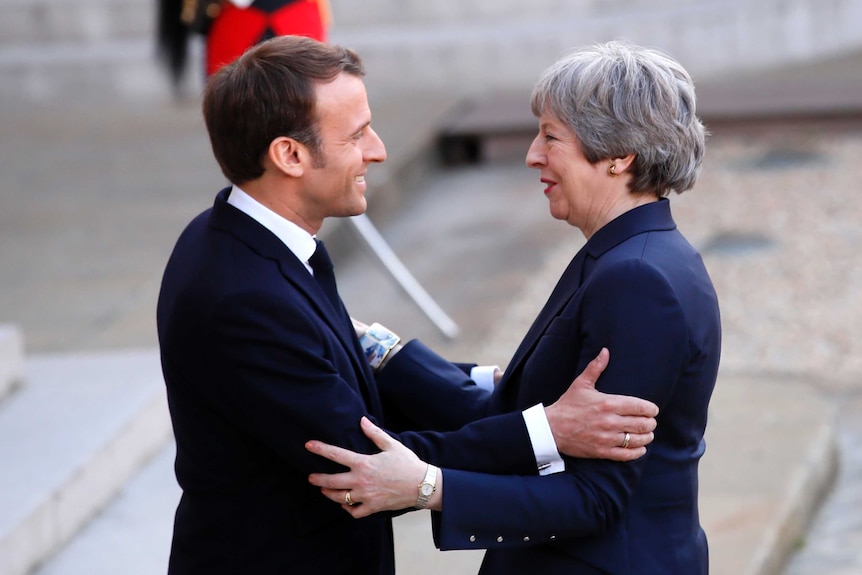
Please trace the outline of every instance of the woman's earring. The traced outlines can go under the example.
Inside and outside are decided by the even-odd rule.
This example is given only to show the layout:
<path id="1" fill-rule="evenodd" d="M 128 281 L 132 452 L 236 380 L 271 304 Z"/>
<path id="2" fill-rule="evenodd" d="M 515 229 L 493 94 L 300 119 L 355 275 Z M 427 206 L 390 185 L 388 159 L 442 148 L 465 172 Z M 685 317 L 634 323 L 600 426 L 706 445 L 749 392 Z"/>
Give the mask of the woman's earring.
<path id="1" fill-rule="evenodd" d="M 616 170 L 616 166 L 615 164 L 611 164 L 608 170 L 608 172 L 611 176 L 615 176 L 617 175 Z"/>

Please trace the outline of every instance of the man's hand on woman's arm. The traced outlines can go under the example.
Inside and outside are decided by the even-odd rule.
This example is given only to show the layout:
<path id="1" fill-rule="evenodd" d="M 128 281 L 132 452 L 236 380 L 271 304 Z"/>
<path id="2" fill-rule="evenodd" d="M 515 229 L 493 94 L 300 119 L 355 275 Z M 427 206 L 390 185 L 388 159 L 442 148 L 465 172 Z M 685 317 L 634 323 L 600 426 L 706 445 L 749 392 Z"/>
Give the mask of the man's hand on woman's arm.
<path id="1" fill-rule="evenodd" d="M 657 406 L 651 402 L 636 397 L 605 394 L 595 389 L 596 382 L 608 364 L 610 352 L 604 347 L 599 354 L 573 382 L 568 389 L 553 405 L 546 406 L 545 410 L 558 451 L 572 457 L 606 459 L 621 461 L 631 461 L 642 457 L 646 452 L 645 446 L 654 440 L 653 432 L 656 427 Z"/>

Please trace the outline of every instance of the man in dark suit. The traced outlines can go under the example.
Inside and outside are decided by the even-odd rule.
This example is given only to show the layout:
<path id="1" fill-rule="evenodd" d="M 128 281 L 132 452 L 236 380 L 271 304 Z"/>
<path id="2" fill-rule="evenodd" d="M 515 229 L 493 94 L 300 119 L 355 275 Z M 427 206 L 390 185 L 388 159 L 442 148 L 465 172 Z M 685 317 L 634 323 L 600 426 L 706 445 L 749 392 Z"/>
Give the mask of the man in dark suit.
<path id="1" fill-rule="evenodd" d="M 352 51 L 304 38 L 280 37 L 262 43 L 208 79 L 202 108 L 216 159 L 232 186 L 220 191 L 213 207 L 195 218 L 181 234 L 165 270 L 157 311 L 161 357 L 177 448 L 176 475 L 183 492 L 176 514 L 169 573 L 316 573 L 394 573 L 392 524 L 386 515 L 355 521 L 308 483 L 308 473 L 344 469 L 304 449 L 309 439 L 319 439 L 366 454 L 379 451 L 358 426 L 363 415 L 385 425 L 379 390 L 336 289 L 326 250 L 314 236 L 326 218 L 357 215 L 364 211 L 367 167 L 386 158 L 384 145 L 372 128 L 361 62 Z M 561 452 L 581 456 L 610 455 L 622 460 L 640 456 L 653 435 L 655 406 L 634 398 L 605 396 L 580 384 L 553 406 L 536 406 L 529 421 L 520 411 L 479 420 L 453 433 L 440 433 L 476 419 L 485 394 L 462 370 L 429 353 L 427 368 L 439 376 L 440 394 L 428 400 L 427 411 L 435 415 L 435 432 L 401 432 L 397 437 L 419 454 L 434 450 L 445 463 L 472 453 L 470 470 L 500 473 L 534 474 L 546 463 L 536 445 L 543 431 Z M 622 429 L 632 431 L 631 450 L 615 449 Z M 417 505 L 428 504 L 428 496 L 417 492 Z"/>

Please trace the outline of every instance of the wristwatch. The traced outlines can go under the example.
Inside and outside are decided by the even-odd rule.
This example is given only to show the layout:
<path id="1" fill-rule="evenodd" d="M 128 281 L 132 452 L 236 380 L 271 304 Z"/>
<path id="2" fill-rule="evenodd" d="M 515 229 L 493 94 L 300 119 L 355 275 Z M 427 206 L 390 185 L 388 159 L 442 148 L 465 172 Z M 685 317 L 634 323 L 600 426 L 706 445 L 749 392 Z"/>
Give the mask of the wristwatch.
<path id="1" fill-rule="evenodd" d="M 380 370 L 391 353 L 394 354 L 394 350 L 401 340 L 399 336 L 380 324 L 375 322 L 370 325 L 365 333 L 359 338 L 359 342 L 368 363 L 375 372 Z"/>
<path id="2" fill-rule="evenodd" d="M 430 498 L 436 490 L 437 475 L 438 469 L 430 463 L 427 468 L 426 474 L 422 482 L 418 487 L 418 497 L 414 507 L 417 509 L 424 509 L 427 507 Z"/>

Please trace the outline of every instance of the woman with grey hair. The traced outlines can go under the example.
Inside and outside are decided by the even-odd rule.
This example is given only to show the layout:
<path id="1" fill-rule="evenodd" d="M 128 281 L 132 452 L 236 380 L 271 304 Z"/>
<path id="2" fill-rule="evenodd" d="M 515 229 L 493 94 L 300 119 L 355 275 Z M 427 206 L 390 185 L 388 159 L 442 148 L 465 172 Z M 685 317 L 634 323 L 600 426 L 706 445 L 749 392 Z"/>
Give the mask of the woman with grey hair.
<path id="1" fill-rule="evenodd" d="M 428 463 L 439 466 L 437 496 L 432 505 L 436 544 L 442 549 L 487 549 L 480 573 L 531 573 L 673 575 L 708 574 L 707 542 L 698 517 L 698 462 L 703 454 L 708 405 L 716 381 L 720 352 L 720 320 L 716 294 L 700 256 L 679 231 L 671 215 L 668 193 L 692 189 L 699 174 L 704 153 L 705 130 L 696 115 L 693 82 L 682 66 L 665 54 L 620 42 L 611 42 L 582 49 L 556 62 L 541 76 L 532 94 L 532 108 L 540 128 L 527 153 L 527 165 L 539 171 L 552 216 L 580 229 L 588 242 L 577 252 L 513 358 L 489 402 L 490 412 L 505 412 L 555 400 L 603 347 L 610 349 L 611 361 L 596 385 L 601 391 L 647 398 L 660 407 L 654 439 L 645 456 L 632 462 L 565 458 L 565 471 L 545 476 L 504 476 L 470 472 L 470 461 L 435 461 L 433 453 L 417 456 L 372 426 L 363 425 L 383 452 L 368 457 L 317 444 L 314 450 L 352 468 L 347 474 L 311 477 L 334 501 L 343 501 L 344 488 L 362 505 L 346 508 L 355 516 L 410 507 Z M 380 375 L 413 386 L 416 374 L 399 365 L 397 355 Z M 620 446 L 628 447 L 630 434 L 619 433 Z"/>

